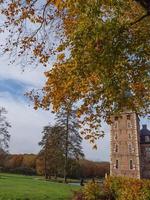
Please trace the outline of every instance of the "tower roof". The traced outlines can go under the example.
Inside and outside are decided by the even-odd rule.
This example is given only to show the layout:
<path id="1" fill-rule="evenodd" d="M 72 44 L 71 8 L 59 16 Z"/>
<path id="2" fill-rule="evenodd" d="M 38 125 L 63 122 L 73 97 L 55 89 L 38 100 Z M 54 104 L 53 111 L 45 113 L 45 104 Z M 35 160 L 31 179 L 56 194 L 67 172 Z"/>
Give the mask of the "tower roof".
<path id="1" fill-rule="evenodd" d="M 146 135 L 144 136 L 148 135 L 149 137 L 150 133 L 150 130 L 148 130 L 147 125 L 143 124 L 145 125 L 142 125 L 142 129 L 140 130 L 140 134 L 142 135 Z"/>
<path id="2" fill-rule="evenodd" d="M 145 125 L 142 125 L 142 129 L 140 131 L 140 139 L 142 144 L 145 143 L 150 143 L 150 130 L 148 130 L 147 125 L 143 124 Z M 145 137 L 148 136 L 149 138 L 149 139 Z"/>

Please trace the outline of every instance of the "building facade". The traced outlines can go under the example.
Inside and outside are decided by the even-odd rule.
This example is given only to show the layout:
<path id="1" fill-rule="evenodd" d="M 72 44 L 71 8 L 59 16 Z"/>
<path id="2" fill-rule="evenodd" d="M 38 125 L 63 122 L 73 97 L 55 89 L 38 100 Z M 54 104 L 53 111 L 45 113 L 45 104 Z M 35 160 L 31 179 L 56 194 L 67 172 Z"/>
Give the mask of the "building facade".
<path id="1" fill-rule="evenodd" d="M 111 158 L 110 171 L 110 175 L 117 176 L 126 176 L 136 178 L 150 178 L 150 131 L 148 131 L 146 126 L 143 126 L 142 130 L 140 131 L 139 119 L 136 113 L 132 112 L 125 112 L 116 117 L 115 115 L 111 117 L 112 124 L 111 125 Z"/>
<path id="2" fill-rule="evenodd" d="M 149 178 L 150 180 L 150 131 L 148 130 L 146 125 L 143 125 L 143 126 L 140 132 L 140 141 L 141 157 L 141 174 L 142 178 Z"/>

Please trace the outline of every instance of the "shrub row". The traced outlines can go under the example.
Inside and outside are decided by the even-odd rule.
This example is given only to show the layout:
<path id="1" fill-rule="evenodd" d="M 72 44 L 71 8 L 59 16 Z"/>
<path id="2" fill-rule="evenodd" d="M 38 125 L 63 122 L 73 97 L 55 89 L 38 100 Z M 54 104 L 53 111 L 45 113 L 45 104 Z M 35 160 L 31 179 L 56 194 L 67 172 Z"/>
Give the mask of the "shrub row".
<path id="1" fill-rule="evenodd" d="M 13 169 L 9 168 L 4 168 L 0 167 L 0 172 L 11 173 L 17 174 L 30 175 L 31 176 L 32 175 L 36 175 L 36 170 L 32 168 L 26 167 L 21 167 L 11 168 Z"/>

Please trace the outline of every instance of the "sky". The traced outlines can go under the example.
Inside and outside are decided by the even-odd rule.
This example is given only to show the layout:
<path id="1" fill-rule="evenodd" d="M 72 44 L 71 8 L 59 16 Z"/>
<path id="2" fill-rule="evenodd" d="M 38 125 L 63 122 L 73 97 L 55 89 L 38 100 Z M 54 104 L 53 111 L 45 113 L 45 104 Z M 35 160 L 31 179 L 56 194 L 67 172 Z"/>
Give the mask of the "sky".
<path id="1" fill-rule="evenodd" d="M 44 83 L 45 79 L 43 72 L 46 70 L 44 67 L 40 66 L 36 68 L 26 68 L 23 73 L 21 66 L 15 64 L 11 65 L 8 58 L 4 57 L 0 57 L 0 106 L 4 107 L 8 110 L 7 117 L 8 121 L 11 123 L 12 127 L 10 131 L 11 138 L 9 151 L 14 154 L 19 153 L 38 153 L 40 149 L 38 143 L 41 139 L 42 135 L 42 130 L 43 126 L 50 124 L 48 123 L 54 124 L 54 115 L 50 111 L 38 110 L 34 110 L 32 104 L 24 94 L 34 88 L 41 88 Z M 109 127 L 106 125 L 102 125 L 106 133 L 105 137 L 97 141 L 98 146 L 98 150 L 92 150 L 92 146 L 88 142 L 84 140 L 83 143 L 83 148 L 86 158 L 91 160 L 100 161 L 109 161 Z"/>

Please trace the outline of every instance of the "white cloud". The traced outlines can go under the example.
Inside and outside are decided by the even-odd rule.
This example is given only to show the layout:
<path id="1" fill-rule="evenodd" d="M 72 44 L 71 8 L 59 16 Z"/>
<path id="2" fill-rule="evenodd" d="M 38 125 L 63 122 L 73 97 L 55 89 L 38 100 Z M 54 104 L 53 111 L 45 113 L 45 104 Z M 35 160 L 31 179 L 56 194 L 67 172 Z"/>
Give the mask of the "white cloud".
<path id="1" fill-rule="evenodd" d="M 17 66 L 13 65 L 9 65 L 9 63 L 6 58 L 0 58 L 0 78 L 3 79 L 11 79 L 22 82 L 23 83 L 27 84 L 32 85 L 37 88 L 43 86 L 45 80 L 44 72 L 48 70 L 49 69 L 42 66 L 40 66 L 35 68 L 31 67 L 32 68 L 28 67 L 23 71 L 23 70 L 19 65 Z"/>

